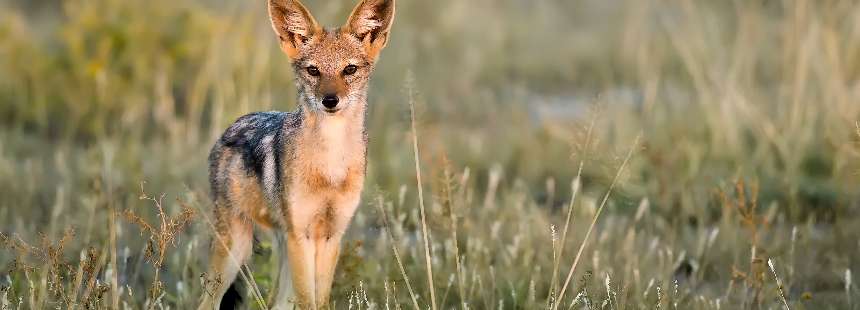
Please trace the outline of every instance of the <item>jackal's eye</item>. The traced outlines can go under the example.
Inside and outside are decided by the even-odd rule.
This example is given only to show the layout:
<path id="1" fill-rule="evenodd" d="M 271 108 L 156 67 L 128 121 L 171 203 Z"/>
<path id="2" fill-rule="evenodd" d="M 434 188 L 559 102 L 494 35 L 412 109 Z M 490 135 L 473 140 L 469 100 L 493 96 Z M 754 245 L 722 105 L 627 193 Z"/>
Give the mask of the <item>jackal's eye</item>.
<path id="1" fill-rule="evenodd" d="M 318 68 L 314 66 L 308 66 L 306 69 L 309 75 L 310 74 L 312 76 L 319 76 L 320 74 L 320 72 Z"/>
<path id="2" fill-rule="evenodd" d="M 344 75 L 351 75 L 357 72 L 357 66 L 353 65 L 347 65 L 343 70 Z"/>

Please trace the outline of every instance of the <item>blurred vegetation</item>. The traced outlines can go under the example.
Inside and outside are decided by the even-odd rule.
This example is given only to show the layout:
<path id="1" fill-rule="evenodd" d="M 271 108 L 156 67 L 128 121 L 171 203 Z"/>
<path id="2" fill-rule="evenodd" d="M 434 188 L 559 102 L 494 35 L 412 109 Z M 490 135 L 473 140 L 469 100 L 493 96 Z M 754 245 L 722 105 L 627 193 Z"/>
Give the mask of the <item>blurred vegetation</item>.
<path id="1" fill-rule="evenodd" d="M 537 0 L 409 1 L 399 1 L 392 40 L 382 55 L 370 89 L 370 164 L 365 197 L 339 268 L 337 306 L 410 302 L 375 205 L 382 199 L 421 305 L 428 305 L 422 257 L 408 110 L 410 100 L 418 106 L 418 129 L 427 181 L 438 302 L 448 308 L 538 308 L 547 304 L 553 286 L 550 275 L 560 254 L 563 278 L 591 217 L 631 146 L 636 150 L 610 200 L 564 302 L 580 307 L 647 308 L 659 304 L 687 309 L 781 307 L 773 275 L 764 262 L 774 259 L 792 309 L 858 308 L 860 292 L 849 280 L 860 268 L 860 6 L 857 1 Z M 115 295 L 134 309 L 148 301 L 186 309 L 196 302 L 208 239 L 206 155 L 215 138 L 236 118 L 251 111 L 293 109 L 296 96 L 288 61 L 277 48 L 262 1 L 127 0 L 0 0 L 0 203 L 1 263 L 10 267 L 0 273 L 1 297 L 22 309 L 85 303 L 106 308 Z M 139 199 L 142 192 L 163 194 L 166 213 L 201 211 L 162 263 L 163 299 L 146 298 L 154 278 L 142 259 L 146 241 L 129 222 L 109 220 L 110 210 L 131 210 L 144 217 L 156 216 L 152 201 Z M 306 1 L 319 21 L 339 26 L 354 4 L 350 1 Z M 584 162 L 581 196 L 574 202 L 573 240 L 561 249 L 556 233 L 563 227 L 580 162 Z M 271 287 L 269 247 L 265 237 L 253 267 L 264 294 Z M 121 285 L 101 300 L 96 293 L 117 273 Z M 112 230 L 117 233 L 116 247 L 107 241 Z M 111 267 L 107 254 L 112 252 L 120 261 Z"/>

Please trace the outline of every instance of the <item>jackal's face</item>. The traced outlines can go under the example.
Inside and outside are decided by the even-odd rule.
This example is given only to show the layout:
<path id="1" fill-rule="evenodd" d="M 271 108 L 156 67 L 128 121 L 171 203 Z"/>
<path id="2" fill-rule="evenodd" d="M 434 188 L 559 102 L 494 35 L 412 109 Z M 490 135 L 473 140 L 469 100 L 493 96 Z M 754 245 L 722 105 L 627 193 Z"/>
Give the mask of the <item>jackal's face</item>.
<path id="1" fill-rule="evenodd" d="M 368 81 L 379 53 L 387 42 L 394 14 L 394 0 L 362 0 L 353 11 L 346 24 L 340 28 L 324 29 L 318 25 L 307 9 L 297 0 L 268 0 L 270 17 L 274 29 L 279 37 L 281 49 L 288 55 L 292 62 L 302 103 L 307 109 L 334 114 L 363 102 Z"/>

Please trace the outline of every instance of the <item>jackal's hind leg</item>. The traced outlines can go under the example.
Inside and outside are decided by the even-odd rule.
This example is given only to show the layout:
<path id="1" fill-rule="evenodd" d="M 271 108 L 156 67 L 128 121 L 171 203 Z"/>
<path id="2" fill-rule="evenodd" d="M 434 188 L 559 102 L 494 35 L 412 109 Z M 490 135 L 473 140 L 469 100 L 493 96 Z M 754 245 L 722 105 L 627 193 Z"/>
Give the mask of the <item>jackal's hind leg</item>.
<path id="1" fill-rule="evenodd" d="M 225 215 L 218 214 L 216 221 L 216 227 L 218 231 L 213 238 L 211 248 L 207 276 L 214 281 L 214 286 L 205 288 L 202 302 L 198 309 L 202 310 L 219 309 L 224 295 L 234 281 L 241 267 L 250 256 L 253 242 L 253 227 L 251 221 L 240 217 L 224 218 Z"/>

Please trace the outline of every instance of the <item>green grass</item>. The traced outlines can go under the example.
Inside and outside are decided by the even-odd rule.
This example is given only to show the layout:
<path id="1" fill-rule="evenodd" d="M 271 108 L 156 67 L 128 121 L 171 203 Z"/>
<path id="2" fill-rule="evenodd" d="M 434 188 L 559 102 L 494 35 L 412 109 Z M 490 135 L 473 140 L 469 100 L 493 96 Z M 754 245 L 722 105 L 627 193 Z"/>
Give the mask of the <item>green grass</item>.
<path id="1" fill-rule="evenodd" d="M 382 55 L 370 89 L 370 158 L 363 202 L 351 226 L 338 269 L 333 299 L 337 308 L 430 308 L 432 280 L 437 308 L 502 309 L 551 308 L 576 259 L 576 265 L 558 309 L 859 309 L 860 292 L 852 275 L 860 271 L 860 5 L 855 1 L 541 0 L 399 1 L 391 42 Z M 251 111 L 294 108 L 295 91 L 288 61 L 277 48 L 262 1 L 122 0 L 25 1 L 0 0 L 0 267 L 0 308 L 147 307 L 193 308 L 200 295 L 210 231 L 206 157 L 213 140 L 237 117 Z M 258 253 L 250 267 L 262 299 L 270 298 L 275 264 L 268 232 L 260 231 Z M 339 25 L 353 5 L 352 1 L 308 1 L 308 5 L 322 24 Z M 181 225 L 141 232 L 140 223 L 160 223 L 155 201 Z M 422 221 L 416 177 L 416 158 L 420 164 L 426 220 Z M 428 229 L 433 278 L 429 280 L 421 225 Z M 409 105 L 414 105 L 420 158 L 414 154 Z"/>

